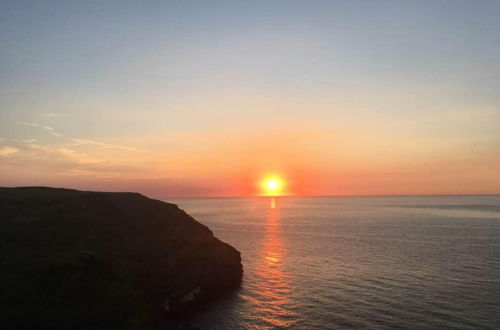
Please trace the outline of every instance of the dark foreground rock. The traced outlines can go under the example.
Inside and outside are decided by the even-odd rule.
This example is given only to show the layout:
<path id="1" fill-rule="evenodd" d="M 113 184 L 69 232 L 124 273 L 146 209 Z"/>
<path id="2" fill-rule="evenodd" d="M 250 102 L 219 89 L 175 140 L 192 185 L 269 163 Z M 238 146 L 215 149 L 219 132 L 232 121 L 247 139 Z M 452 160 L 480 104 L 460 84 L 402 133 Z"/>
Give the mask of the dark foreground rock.
<path id="1" fill-rule="evenodd" d="M 63 189 L 29 187 L 25 188 L 0 188 L 0 324 L 3 329 L 139 329 L 152 328 L 162 319 L 185 311 L 237 287 L 241 283 L 242 271 L 240 253 L 232 247 L 214 237 L 209 229 L 196 221 L 175 205 L 151 199 L 136 193 L 115 193 L 87 192 Z"/>

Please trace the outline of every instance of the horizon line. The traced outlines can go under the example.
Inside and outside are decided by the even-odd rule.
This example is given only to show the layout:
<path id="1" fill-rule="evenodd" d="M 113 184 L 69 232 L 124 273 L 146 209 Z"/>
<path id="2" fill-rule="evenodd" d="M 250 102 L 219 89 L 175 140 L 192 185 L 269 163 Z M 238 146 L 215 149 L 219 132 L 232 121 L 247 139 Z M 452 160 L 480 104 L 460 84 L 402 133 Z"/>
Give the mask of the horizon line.
<path id="1" fill-rule="evenodd" d="M 279 195 L 275 196 L 265 195 L 237 196 L 170 196 L 154 197 L 152 198 L 164 199 L 168 198 L 173 199 L 199 199 L 204 198 L 208 199 L 237 198 L 300 198 L 309 197 L 311 198 L 316 197 L 440 197 L 451 196 L 449 197 L 458 196 L 500 196 L 500 193 L 468 193 L 464 194 L 372 194 L 356 194 L 334 195 Z"/>
<path id="2" fill-rule="evenodd" d="M 97 190 L 85 190 L 76 188 L 58 187 L 53 187 L 41 185 L 39 186 L 17 186 L 1 185 L 0 188 L 46 188 L 63 189 L 100 192 L 111 192 L 138 193 L 150 198 L 161 199 L 198 199 L 205 198 L 209 199 L 226 198 L 273 198 L 320 197 L 424 197 L 453 196 L 500 196 L 500 192 L 496 193 L 475 193 L 453 194 L 349 194 L 327 195 L 278 195 L 274 196 L 270 195 L 253 195 L 247 196 L 237 195 L 203 196 L 160 196 L 151 194 L 151 195 L 138 191 L 129 190 L 123 191 Z"/>

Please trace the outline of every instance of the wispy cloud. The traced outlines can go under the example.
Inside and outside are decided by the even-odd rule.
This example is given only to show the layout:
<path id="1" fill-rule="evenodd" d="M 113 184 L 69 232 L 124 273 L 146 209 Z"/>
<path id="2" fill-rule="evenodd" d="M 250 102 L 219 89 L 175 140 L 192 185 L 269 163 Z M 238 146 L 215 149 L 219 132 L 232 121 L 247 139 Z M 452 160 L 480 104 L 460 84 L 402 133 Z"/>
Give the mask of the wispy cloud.
<path id="1" fill-rule="evenodd" d="M 145 152 L 147 151 L 141 149 L 123 146 L 116 145 L 105 143 L 100 142 L 92 140 L 82 139 L 77 139 L 73 138 L 72 141 L 76 142 L 73 144 L 74 146 L 85 145 L 93 145 L 98 146 L 104 149 L 114 149 L 132 151 L 141 152 Z"/>
<path id="2" fill-rule="evenodd" d="M 98 146 L 103 149 L 114 149 L 127 151 L 142 152 L 147 152 L 146 150 L 130 147 L 105 143 L 93 140 L 72 138 L 71 139 L 74 143 L 69 146 L 76 146 L 91 145 Z M 64 136 L 53 128 L 53 127 L 41 125 L 37 123 L 26 122 L 20 121 L 16 121 L 17 124 L 32 127 L 38 128 L 44 130 L 49 134 L 58 137 L 62 137 Z"/>
<path id="3" fill-rule="evenodd" d="M 62 175 L 87 176 L 94 178 L 114 178 L 135 175 L 144 175 L 151 166 L 151 162 L 146 162 L 144 158 L 133 157 L 132 161 L 126 154 L 122 156 L 115 154 L 108 156 L 108 151 L 95 152 L 97 150 L 88 150 L 88 152 L 84 152 L 68 145 L 64 146 L 43 145 L 38 143 L 34 139 L 22 140 L 11 140 L 8 145 L 0 145 L 0 157 L 2 160 L 0 163 L 0 173 L 7 173 L 15 171 L 24 173 L 28 177 L 34 175 L 50 176 L 55 178 Z"/>
<path id="4" fill-rule="evenodd" d="M 19 151 L 19 149 L 8 146 L 3 146 L 5 147 L 0 147 L 0 156 L 6 156 L 15 153 Z"/>
<path id="5" fill-rule="evenodd" d="M 16 121 L 17 124 L 42 129 L 46 131 L 50 134 L 57 137 L 62 137 L 63 135 L 55 130 L 55 129 L 49 126 L 46 126 L 35 123 L 26 122 L 20 121 Z"/>
<path id="6" fill-rule="evenodd" d="M 66 116 L 67 115 L 62 114 L 52 113 L 47 113 L 42 115 L 43 117 L 54 118 Z"/>
<path id="7" fill-rule="evenodd" d="M 35 127 L 41 127 L 38 124 L 34 123 L 24 122 L 20 121 L 16 121 L 17 124 L 28 126 Z"/>
<path id="8" fill-rule="evenodd" d="M 47 162 L 57 164 L 66 164 L 64 165 L 70 167 L 81 165 L 93 165 L 106 162 L 107 160 L 101 157 L 97 157 L 68 148 L 64 147 L 54 147 L 41 145 L 28 140 L 18 144 L 16 147 L 5 146 L 0 148 L 0 155 L 5 155 L 19 152 L 19 156 L 25 161 L 28 160 L 31 162 Z"/>
<path id="9" fill-rule="evenodd" d="M 26 178 L 39 176 L 56 178 L 62 176 L 71 175 L 79 177 L 85 176 L 95 178 L 109 178 L 128 177 L 132 175 L 136 177 L 151 176 L 151 167 L 150 152 L 142 149 L 102 142 L 90 139 L 81 139 L 61 134 L 56 128 L 33 122 L 16 121 L 16 124 L 34 128 L 40 132 L 44 132 L 60 138 L 55 141 L 44 143 L 42 138 L 38 139 L 28 138 L 20 140 L 0 138 L 0 156 L 2 160 L 0 164 L 0 173 L 14 172 L 23 173 Z"/>
<path id="10" fill-rule="evenodd" d="M 57 152 L 61 155 L 69 159 L 70 159 L 79 164 L 93 164 L 100 163 L 104 161 L 104 159 L 97 158 L 89 156 L 85 154 L 80 153 L 74 150 L 67 148 L 59 148 L 55 151 Z"/>

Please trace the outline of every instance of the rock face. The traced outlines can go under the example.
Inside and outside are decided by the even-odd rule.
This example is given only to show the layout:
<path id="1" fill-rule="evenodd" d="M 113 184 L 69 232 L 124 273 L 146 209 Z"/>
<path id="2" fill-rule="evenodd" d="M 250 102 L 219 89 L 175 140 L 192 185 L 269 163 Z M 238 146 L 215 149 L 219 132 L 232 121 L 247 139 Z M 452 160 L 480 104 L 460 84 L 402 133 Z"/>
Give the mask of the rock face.
<path id="1" fill-rule="evenodd" d="M 153 328 L 162 317 L 179 313 L 239 286 L 242 276 L 241 254 L 232 247 L 214 237 L 212 232 L 173 204 L 151 199 L 136 193 L 106 193 L 35 187 L 20 188 L 0 188 L 0 313 L 2 329 L 134 329 Z"/>

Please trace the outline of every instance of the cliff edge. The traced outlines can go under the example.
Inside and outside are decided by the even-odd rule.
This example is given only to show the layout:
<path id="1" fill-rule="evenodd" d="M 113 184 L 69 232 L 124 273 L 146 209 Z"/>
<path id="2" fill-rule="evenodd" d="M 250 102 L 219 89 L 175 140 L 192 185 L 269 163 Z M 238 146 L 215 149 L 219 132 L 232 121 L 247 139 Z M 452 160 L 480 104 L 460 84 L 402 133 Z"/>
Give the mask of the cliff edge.
<path id="1" fill-rule="evenodd" d="M 38 187 L 0 188 L 0 313 L 2 327 L 9 329 L 40 328 L 55 329 L 139 329 L 152 327 L 162 317 L 189 310 L 193 305 L 200 304 L 239 286 L 242 276 L 241 254 L 232 247 L 216 238 L 211 231 L 173 204 L 151 199 L 136 193 L 116 193 L 94 192 Z"/>

